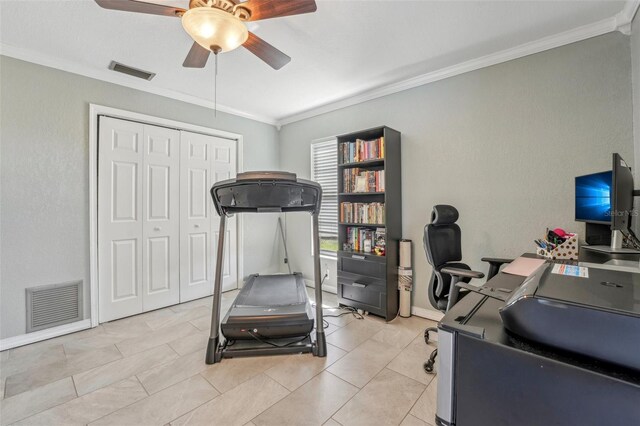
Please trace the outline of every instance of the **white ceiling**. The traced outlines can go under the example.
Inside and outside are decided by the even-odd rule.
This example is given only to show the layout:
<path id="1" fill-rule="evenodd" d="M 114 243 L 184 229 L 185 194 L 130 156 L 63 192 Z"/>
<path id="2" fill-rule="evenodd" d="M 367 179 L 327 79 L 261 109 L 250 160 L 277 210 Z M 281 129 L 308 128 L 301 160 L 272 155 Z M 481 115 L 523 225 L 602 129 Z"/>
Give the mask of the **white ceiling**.
<path id="1" fill-rule="evenodd" d="M 306 111 L 390 84 L 452 66 L 614 17 L 625 8 L 625 1 L 480 1 L 468 2 L 446 1 L 359 1 L 317 0 L 317 13 L 260 21 L 249 26 L 256 34 L 292 57 L 292 62 L 276 72 L 242 47 L 219 57 L 218 104 L 273 123 Z M 213 98 L 214 63 L 211 59 L 205 69 L 185 69 L 181 65 L 192 43 L 177 18 L 104 10 L 91 0 L 73 0 L 25 1 L 1 0 L 0 34 L 3 50 L 19 51 L 25 58 L 46 57 L 52 63 L 64 64 L 61 68 L 75 68 L 88 75 L 100 77 L 198 103 L 209 104 Z M 150 83 L 127 76 L 114 76 L 107 69 L 111 59 L 158 74 Z M 159 0 L 158 3 L 187 7 L 188 0 Z"/>

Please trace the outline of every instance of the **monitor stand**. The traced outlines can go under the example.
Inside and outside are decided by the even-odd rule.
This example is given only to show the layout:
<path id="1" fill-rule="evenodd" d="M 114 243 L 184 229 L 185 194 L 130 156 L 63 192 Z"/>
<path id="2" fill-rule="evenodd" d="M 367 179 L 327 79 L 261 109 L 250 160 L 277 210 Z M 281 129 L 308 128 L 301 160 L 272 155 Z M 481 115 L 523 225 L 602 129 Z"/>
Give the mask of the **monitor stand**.
<path id="1" fill-rule="evenodd" d="M 586 245 L 581 247 L 582 249 L 596 251 L 611 254 L 640 254 L 639 250 L 627 248 L 613 248 L 610 246 L 599 245 L 593 246 L 588 246 Z"/>
<path id="2" fill-rule="evenodd" d="M 583 249 L 601 252 L 609 254 L 640 254 L 639 250 L 628 248 L 622 248 L 623 233 L 618 230 L 613 230 L 611 234 L 611 246 L 599 245 L 587 245 L 580 247 Z"/>

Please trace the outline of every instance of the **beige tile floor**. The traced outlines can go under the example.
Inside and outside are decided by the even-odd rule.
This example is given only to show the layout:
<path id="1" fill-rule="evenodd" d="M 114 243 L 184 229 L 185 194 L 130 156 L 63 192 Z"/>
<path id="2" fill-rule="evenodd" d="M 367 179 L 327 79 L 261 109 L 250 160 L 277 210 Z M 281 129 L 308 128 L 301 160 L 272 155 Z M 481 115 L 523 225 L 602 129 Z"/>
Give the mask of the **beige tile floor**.
<path id="1" fill-rule="evenodd" d="M 327 319 L 328 357 L 319 359 L 308 354 L 250 358 L 225 359 L 222 363 L 211 366 L 204 364 L 204 353 L 208 332 L 211 298 L 206 298 L 101 325 L 97 328 L 2 352 L 0 358 L 0 424 L 39 425 L 381 425 L 434 425 L 436 378 L 422 371 L 422 365 L 432 348 L 424 345 L 422 331 L 435 323 L 417 317 L 399 318 L 389 323 L 371 315 L 360 321 L 349 315 Z M 237 292 L 223 294 L 223 311 L 227 309 Z M 335 295 L 325 294 L 323 305 L 337 306 Z M 328 315 L 339 311 L 326 309 Z"/>

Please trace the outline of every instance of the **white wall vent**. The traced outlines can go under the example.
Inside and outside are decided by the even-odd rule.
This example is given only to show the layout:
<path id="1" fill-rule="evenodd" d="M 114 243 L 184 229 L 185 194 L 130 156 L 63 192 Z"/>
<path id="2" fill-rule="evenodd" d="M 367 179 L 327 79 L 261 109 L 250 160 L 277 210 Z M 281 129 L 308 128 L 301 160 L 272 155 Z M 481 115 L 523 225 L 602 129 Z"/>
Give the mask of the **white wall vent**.
<path id="1" fill-rule="evenodd" d="M 82 295 L 83 281 L 75 281 L 71 282 L 27 288 L 26 291 L 27 333 L 82 320 Z"/>
<path id="2" fill-rule="evenodd" d="M 121 63 L 115 61 L 111 61 L 109 68 L 111 70 L 129 75 L 135 77 L 143 79 L 150 81 L 154 78 L 156 74 L 143 70 L 128 66 Z"/>

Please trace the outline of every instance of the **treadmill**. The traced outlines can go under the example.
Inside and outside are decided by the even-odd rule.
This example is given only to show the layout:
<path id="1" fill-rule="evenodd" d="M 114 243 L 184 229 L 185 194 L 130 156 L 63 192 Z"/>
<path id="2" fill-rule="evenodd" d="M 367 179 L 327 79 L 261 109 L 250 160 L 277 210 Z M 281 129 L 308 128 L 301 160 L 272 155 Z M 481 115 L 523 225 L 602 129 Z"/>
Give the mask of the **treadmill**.
<path id="1" fill-rule="evenodd" d="M 323 323 L 318 217 L 320 210 L 322 191 L 319 184 L 298 178 L 291 172 L 242 172 L 234 178 L 216 183 L 210 190 L 215 208 L 220 217 L 220 222 L 210 335 L 206 353 L 206 364 L 219 363 L 223 358 L 298 353 L 311 353 L 315 356 L 325 357 L 327 352 Z M 313 226 L 314 270 L 316 304 L 315 315 L 315 336 L 313 335 L 314 315 L 301 274 L 251 275 L 237 296 L 221 323 L 220 319 L 223 261 L 227 217 L 240 213 L 278 213 L 283 212 L 307 212 L 311 214 Z M 247 345 L 247 341 L 255 345 Z"/>

